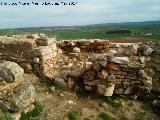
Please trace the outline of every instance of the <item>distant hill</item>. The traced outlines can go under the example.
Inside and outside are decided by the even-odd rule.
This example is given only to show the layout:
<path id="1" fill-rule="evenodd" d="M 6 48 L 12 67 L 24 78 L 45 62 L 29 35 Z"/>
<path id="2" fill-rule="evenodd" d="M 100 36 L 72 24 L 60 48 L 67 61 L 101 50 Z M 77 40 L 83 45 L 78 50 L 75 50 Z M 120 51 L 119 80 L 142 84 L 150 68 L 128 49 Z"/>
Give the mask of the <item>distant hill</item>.
<path id="1" fill-rule="evenodd" d="M 23 30 L 32 30 L 30 29 L 37 31 L 35 30 L 44 29 L 71 29 L 86 28 L 94 28 L 101 27 L 99 28 L 107 27 L 111 27 L 113 26 L 114 27 L 116 26 L 119 27 L 117 26 L 122 27 L 120 26 L 125 27 L 138 27 L 136 26 L 142 27 L 147 26 L 145 27 L 150 26 L 158 26 L 156 25 L 160 26 L 160 21 L 146 21 L 142 22 L 132 22 L 116 23 L 110 23 L 94 24 L 89 25 L 77 26 L 52 26 L 40 27 L 36 27 L 22 28 L 18 28 L 16 29 Z"/>
<path id="2" fill-rule="evenodd" d="M 160 21 L 145 21 L 143 22 L 131 22 L 117 23 L 110 23 L 96 24 L 87 25 L 86 27 L 101 27 L 114 26 L 125 26 L 123 27 L 127 26 L 131 27 L 132 25 L 133 27 L 136 26 L 134 27 L 139 26 L 149 26 L 160 25 Z"/>

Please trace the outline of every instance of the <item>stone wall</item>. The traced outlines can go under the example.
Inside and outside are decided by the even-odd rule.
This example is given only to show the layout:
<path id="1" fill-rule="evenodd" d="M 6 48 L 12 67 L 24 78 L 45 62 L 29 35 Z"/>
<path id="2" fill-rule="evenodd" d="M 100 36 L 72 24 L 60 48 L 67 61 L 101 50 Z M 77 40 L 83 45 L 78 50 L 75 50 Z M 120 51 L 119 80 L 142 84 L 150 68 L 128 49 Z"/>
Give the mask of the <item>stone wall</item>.
<path id="1" fill-rule="evenodd" d="M 153 83 L 153 90 L 160 93 L 160 43 L 155 44 L 153 46 L 154 50 L 150 56 L 151 60 L 148 64 L 149 66 L 150 64 L 150 67 L 154 70 Z"/>
<path id="2" fill-rule="evenodd" d="M 67 40 L 57 43 L 57 46 L 63 50 L 71 52 L 74 48 L 75 47 L 77 47 L 81 49 L 81 51 L 88 52 L 96 52 L 100 53 L 108 51 L 110 46 L 110 42 L 107 40 L 93 39 L 87 40 L 83 40 L 83 39 L 81 40 Z"/>
<path id="3" fill-rule="evenodd" d="M 84 67 L 85 66 L 81 72 L 77 74 L 69 73 L 64 81 L 68 84 L 77 84 L 75 85 L 70 85 L 75 87 L 76 85 L 84 88 L 87 90 L 94 90 L 101 94 L 106 95 L 104 96 L 115 94 L 130 94 L 135 93 L 137 89 L 142 89 L 138 91 L 146 92 L 152 90 L 160 92 L 160 60 L 160 44 L 151 42 L 143 43 L 112 43 L 107 40 L 77 40 L 56 42 L 55 38 L 51 39 L 42 34 L 33 34 L 35 35 L 26 36 L 0 37 L 0 59 L 12 61 L 17 63 L 27 72 L 34 72 L 50 77 L 54 79 L 54 75 L 58 72 L 56 65 L 55 66 L 60 50 L 57 48 L 60 48 L 65 51 L 66 49 L 69 53 L 69 55 L 74 55 L 78 56 L 82 52 L 90 52 L 95 54 L 89 58 L 87 62 L 84 63 Z"/>
<path id="4" fill-rule="evenodd" d="M 4 36 L 0 37 L 0 59 L 3 60 L 7 60 L 15 62 L 19 64 L 25 71 L 25 72 L 30 73 L 33 71 L 36 71 L 37 73 L 44 74 L 48 76 L 51 76 L 48 71 L 54 67 L 56 59 L 57 53 L 56 41 L 55 38 L 49 38 L 42 34 L 33 34 L 35 35 L 25 36 L 16 36 L 8 37 Z"/>
<path id="5" fill-rule="evenodd" d="M 160 92 L 160 81 L 159 70 L 160 66 L 159 62 L 160 54 L 160 44 L 158 43 L 148 43 L 150 44 L 142 43 L 114 43 L 109 46 L 109 51 L 102 54 L 95 54 L 90 57 L 86 63 L 86 65 L 81 73 L 73 74 L 69 74 L 67 79 L 70 81 L 75 81 L 75 84 L 74 82 L 70 82 L 70 83 L 79 85 L 79 82 L 81 82 L 81 87 L 84 87 L 84 89 L 97 92 L 100 94 L 107 96 L 111 96 L 114 94 L 126 95 L 129 94 L 135 94 L 139 95 L 147 93 L 153 90 L 157 92 Z M 77 86 L 75 85 L 70 85 L 73 86 Z"/>

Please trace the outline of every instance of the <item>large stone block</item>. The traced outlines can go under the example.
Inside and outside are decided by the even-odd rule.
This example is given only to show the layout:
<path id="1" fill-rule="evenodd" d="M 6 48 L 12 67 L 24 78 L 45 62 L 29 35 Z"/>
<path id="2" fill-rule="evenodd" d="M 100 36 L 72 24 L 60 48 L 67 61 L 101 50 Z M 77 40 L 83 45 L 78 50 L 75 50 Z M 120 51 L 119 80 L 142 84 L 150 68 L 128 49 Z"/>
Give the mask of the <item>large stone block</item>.
<path id="1" fill-rule="evenodd" d="M 2 107 L 8 110 L 15 112 L 23 111 L 24 110 L 33 102 L 34 102 L 35 90 L 31 83 L 29 81 L 33 79 L 33 78 L 26 76 L 25 75 L 25 80 L 20 79 L 17 81 L 13 83 L 8 83 L 5 85 L 0 85 L 0 107 Z"/>
<path id="2" fill-rule="evenodd" d="M 43 39 L 40 38 L 36 40 L 36 44 L 40 46 L 48 46 L 54 43 L 55 43 L 55 46 L 56 44 L 55 41 L 56 43 L 56 38 L 41 38 Z"/>
<path id="3" fill-rule="evenodd" d="M 0 64 L 0 76 L 2 79 L 4 81 L 8 83 L 11 83 L 16 81 L 20 79 L 23 79 L 24 70 L 16 63 L 8 61 L 1 61 Z"/>
<path id="4" fill-rule="evenodd" d="M 126 66 L 129 62 L 129 58 L 127 57 L 113 57 L 111 60 L 111 62 L 119 64 L 126 64 Z"/>
<path id="5" fill-rule="evenodd" d="M 53 51 L 51 46 L 41 46 L 37 48 L 34 50 L 34 54 L 35 58 L 37 56 L 44 56 L 52 53 Z"/>

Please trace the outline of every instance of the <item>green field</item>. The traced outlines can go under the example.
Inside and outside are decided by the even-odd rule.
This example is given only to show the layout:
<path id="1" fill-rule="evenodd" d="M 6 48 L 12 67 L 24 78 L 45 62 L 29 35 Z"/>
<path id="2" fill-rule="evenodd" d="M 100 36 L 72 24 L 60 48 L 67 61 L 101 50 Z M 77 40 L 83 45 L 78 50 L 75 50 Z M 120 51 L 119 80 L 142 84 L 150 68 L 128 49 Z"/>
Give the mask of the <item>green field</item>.
<path id="1" fill-rule="evenodd" d="M 107 26 L 103 25 L 89 26 L 82 27 L 66 28 L 56 28 L 58 29 L 50 28 L 36 28 L 18 29 L 1 29 L 0 31 L 0 35 L 8 35 L 8 36 L 16 34 L 20 34 L 37 33 L 44 33 L 48 36 L 51 37 L 56 36 L 58 40 L 71 39 L 97 39 L 114 38 L 118 38 L 133 37 L 146 39 L 160 40 L 160 24 L 156 24 L 158 25 L 113 25 Z M 109 34 L 106 32 L 111 31 L 115 31 L 118 30 L 127 30 L 131 32 L 129 33 L 119 33 Z"/>

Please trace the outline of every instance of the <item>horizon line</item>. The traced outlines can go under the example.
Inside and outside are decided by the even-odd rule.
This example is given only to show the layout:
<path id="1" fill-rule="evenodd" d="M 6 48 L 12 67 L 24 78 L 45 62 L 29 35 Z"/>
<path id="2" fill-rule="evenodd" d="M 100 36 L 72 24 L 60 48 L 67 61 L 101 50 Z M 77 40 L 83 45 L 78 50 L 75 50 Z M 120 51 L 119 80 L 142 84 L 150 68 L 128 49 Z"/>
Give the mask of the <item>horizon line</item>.
<path id="1" fill-rule="evenodd" d="M 148 20 L 144 21 L 133 21 L 119 22 L 114 22 L 100 23 L 95 23 L 83 25 L 56 25 L 42 26 L 34 26 L 30 27 L 32 26 L 28 27 L 16 27 L 4 28 L 0 28 L 0 30 L 17 29 L 22 29 L 37 28 L 43 28 L 47 27 L 45 28 L 50 27 L 82 27 L 94 25 L 109 24 L 116 24 L 131 23 L 136 23 L 151 22 L 156 22 L 160 21 L 160 20 L 152 20 L 146 21 Z"/>

